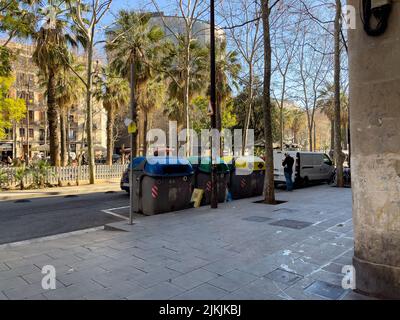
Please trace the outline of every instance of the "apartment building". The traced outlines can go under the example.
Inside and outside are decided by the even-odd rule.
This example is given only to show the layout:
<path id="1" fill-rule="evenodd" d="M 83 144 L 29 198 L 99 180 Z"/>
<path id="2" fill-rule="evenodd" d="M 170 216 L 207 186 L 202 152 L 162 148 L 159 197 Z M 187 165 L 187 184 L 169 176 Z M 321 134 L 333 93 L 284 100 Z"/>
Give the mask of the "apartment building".
<path id="1" fill-rule="evenodd" d="M 32 57 L 34 50 L 34 46 L 15 42 L 8 45 L 16 54 L 16 58 L 13 64 L 13 73 L 15 78 L 15 82 L 11 89 L 10 96 L 25 99 L 27 107 L 27 114 L 25 119 L 18 123 L 14 124 L 13 128 L 8 131 L 8 135 L 4 140 L 0 140 L 0 160 L 5 157 L 10 156 L 11 158 L 24 157 L 29 154 L 31 159 L 36 154 L 46 154 L 48 150 L 48 138 L 51 133 L 48 129 L 47 122 L 47 108 L 45 90 L 38 75 L 39 70 L 34 63 Z M 67 131 L 67 142 L 68 148 L 71 153 L 79 153 L 81 149 L 86 147 L 86 135 L 84 134 L 85 124 L 85 100 L 83 96 L 82 99 L 77 105 L 72 106 L 68 112 Z M 101 154 L 106 149 L 106 125 L 107 117 L 101 103 L 94 101 L 93 127 L 95 150 L 97 154 Z"/>

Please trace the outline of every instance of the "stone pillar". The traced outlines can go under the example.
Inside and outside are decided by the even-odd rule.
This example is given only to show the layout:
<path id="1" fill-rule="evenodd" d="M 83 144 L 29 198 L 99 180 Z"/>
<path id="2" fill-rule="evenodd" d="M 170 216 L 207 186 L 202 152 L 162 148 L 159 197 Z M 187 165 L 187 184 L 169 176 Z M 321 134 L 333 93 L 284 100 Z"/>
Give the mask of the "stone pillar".
<path id="1" fill-rule="evenodd" d="M 394 2 L 387 31 L 379 37 L 370 37 L 364 32 L 360 17 L 360 0 L 349 0 L 348 4 L 356 7 L 356 30 L 349 30 L 350 101 L 352 163 L 353 211 L 355 246 L 353 262 L 356 270 L 356 286 L 359 291 L 373 296 L 385 298 L 400 298 L 400 2 Z"/>

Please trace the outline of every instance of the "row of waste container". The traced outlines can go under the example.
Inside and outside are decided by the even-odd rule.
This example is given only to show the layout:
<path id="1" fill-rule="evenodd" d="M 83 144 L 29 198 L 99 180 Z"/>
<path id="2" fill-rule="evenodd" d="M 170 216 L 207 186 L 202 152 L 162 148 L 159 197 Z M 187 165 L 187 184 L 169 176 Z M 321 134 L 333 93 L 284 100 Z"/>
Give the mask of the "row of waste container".
<path id="1" fill-rule="evenodd" d="M 192 195 L 194 188 L 203 190 L 201 205 L 209 205 L 211 201 L 211 175 L 212 169 L 210 157 L 192 157 L 188 158 L 166 157 L 137 157 L 131 162 L 129 169 L 133 170 L 133 194 L 135 206 L 134 211 L 147 215 L 151 215 L 186 209 L 192 206 Z M 265 163 L 260 157 L 226 157 L 217 160 L 218 188 L 218 202 L 225 202 L 228 198 L 234 200 L 262 195 L 263 189 L 265 169 Z M 129 191 L 128 170 L 120 185 L 124 190 Z"/>

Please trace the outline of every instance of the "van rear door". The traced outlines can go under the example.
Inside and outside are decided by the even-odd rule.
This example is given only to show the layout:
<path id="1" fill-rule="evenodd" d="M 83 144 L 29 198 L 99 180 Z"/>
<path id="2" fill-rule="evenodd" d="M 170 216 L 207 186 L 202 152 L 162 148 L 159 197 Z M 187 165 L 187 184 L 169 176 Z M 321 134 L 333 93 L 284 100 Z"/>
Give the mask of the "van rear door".
<path id="1" fill-rule="evenodd" d="M 274 151 L 274 160 L 273 158 L 274 166 L 274 181 L 277 182 L 285 182 L 284 169 L 282 165 L 284 154 L 282 151 Z"/>

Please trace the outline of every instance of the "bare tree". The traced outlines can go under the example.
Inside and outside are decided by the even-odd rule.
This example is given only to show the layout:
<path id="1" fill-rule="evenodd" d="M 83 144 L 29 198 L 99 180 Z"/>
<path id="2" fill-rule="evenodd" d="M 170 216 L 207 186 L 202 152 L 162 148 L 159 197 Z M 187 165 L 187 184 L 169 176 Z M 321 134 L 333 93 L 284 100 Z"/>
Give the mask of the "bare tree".
<path id="1" fill-rule="evenodd" d="M 306 111 L 309 139 L 309 150 L 313 152 L 313 133 L 315 117 L 315 113 L 318 106 L 319 93 L 326 82 L 326 80 L 332 68 L 331 63 L 330 42 L 328 36 L 315 33 L 315 30 L 311 30 L 304 26 L 301 28 L 300 41 L 300 46 L 297 57 L 298 75 L 297 81 L 300 89 L 298 93 L 297 99 L 302 105 Z"/>
<path id="2" fill-rule="evenodd" d="M 177 9 L 181 18 L 184 22 L 183 34 L 181 34 L 181 30 L 178 31 L 172 26 L 168 22 L 165 18 L 156 0 L 151 0 L 153 4 L 159 13 L 164 25 L 168 32 L 174 39 L 178 43 L 182 43 L 184 50 L 184 59 L 183 68 L 184 74 L 183 76 L 184 80 L 183 89 L 179 82 L 171 76 L 171 80 L 176 82 L 176 84 L 184 90 L 183 105 L 185 110 L 186 128 L 186 146 L 187 154 L 189 155 L 191 148 L 190 143 L 190 83 L 192 74 L 191 65 L 191 56 L 192 54 L 191 45 L 196 39 L 196 33 L 205 30 L 195 30 L 196 25 L 207 12 L 209 9 L 208 1 L 204 0 L 176 0 Z"/>
<path id="3" fill-rule="evenodd" d="M 279 99 L 277 98 L 274 91 L 273 92 L 276 101 L 279 107 L 280 138 L 280 145 L 283 150 L 284 142 L 285 125 L 284 116 L 284 105 L 287 98 L 289 86 L 291 81 L 290 77 L 292 65 L 298 49 L 298 39 L 300 31 L 300 22 L 292 20 L 289 12 L 287 12 L 284 19 L 280 19 L 285 22 L 285 25 L 281 25 L 278 29 L 276 27 L 273 36 L 273 48 L 272 52 L 274 60 L 275 68 L 278 74 L 279 82 L 275 80 L 275 84 L 279 83 L 278 90 Z"/>
<path id="4" fill-rule="evenodd" d="M 79 0 L 69 1 L 70 9 L 72 13 L 72 17 L 78 30 L 82 34 L 85 41 L 86 59 L 86 71 L 87 69 L 86 79 L 83 79 L 79 74 L 75 72 L 78 77 L 84 84 L 86 88 L 86 126 L 88 150 L 89 172 L 89 180 L 91 184 L 95 184 L 95 161 L 93 139 L 93 107 L 92 103 L 93 93 L 93 77 L 96 71 L 94 67 L 94 63 L 93 58 L 94 52 L 96 31 L 98 31 L 99 23 L 108 11 L 113 0 L 95 0 L 89 1 Z M 71 70 L 74 71 L 73 67 L 70 66 Z"/>
<path id="5" fill-rule="evenodd" d="M 271 50 L 270 27 L 270 11 L 269 0 L 261 0 L 263 33 L 264 54 L 263 101 L 262 99 L 264 118 L 264 127 L 265 149 L 265 159 L 271 159 L 267 165 L 264 186 L 264 202 L 268 204 L 275 204 L 274 172 L 273 161 L 273 147 L 272 124 L 272 118 L 271 89 L 270 91 L 272 67 L 271 66 Z"/>
<path id="6" fill-rule="evenodd" d="M 344 187 L 343 178 L 343 157 L 342 153 L 341 136 L 341 94 L 340 71 L 341 67 L 340 60 L 340 41 L 341 19 L 341 0 L 336 0 L 336 10 L 334 26 L 334 88 L 335 92 L 334 96 L 335 106 L 335 133 L 335 159 L 337 170 L 337 187 Z"/>
<path id="7" fill-rule="evenodd" d="M 244 155 L 247 138 L 247 130 L 249 129 L 254 97 L 255 85 L 255 72 L 254 67 L 262 57 L 261 50 L 263 37 L 260 24 L 261 12 L 260 2 L 252 0 L 237 0 L 233 1 L 224 2 L 220 13 L 226 26 L 222 28 L 227 32 L 228 37 L 234 45 L 236 50 L 241 56 L 244 62 L 243 74 L 240 79 L 245 88 L 248 90 L 246 106 L 244 131 L 243 140 L 243 147 L 242 151 Z"/>

